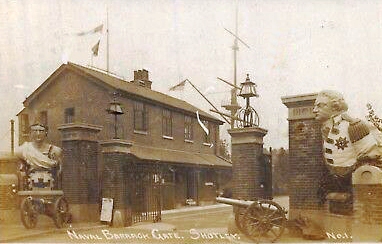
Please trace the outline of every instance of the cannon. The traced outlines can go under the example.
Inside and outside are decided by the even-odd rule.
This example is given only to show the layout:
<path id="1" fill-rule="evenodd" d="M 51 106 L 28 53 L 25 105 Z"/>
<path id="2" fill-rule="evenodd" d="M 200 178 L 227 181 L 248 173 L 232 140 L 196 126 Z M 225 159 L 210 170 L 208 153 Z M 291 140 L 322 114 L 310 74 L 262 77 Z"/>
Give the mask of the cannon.
<path id="1" fill-rule="evenodd" d="M 64 224 L 70 221 L 71 217 L 69 210 L 69 205 L 61 189 L 56 189 L 57 183 L 56 184 L 57 179 L 51 171 L 47 170 L 38 171 L 21 170 L 19 176 L 21 179 L 21 190 L 16 193 L 21 198 L 20 213 L 21 220 L 26 229 L 31 229 L 36 227 L 39 214 L 44 214 L 52 218 L 56 227 L 61 229 L 64 225 Z M 25 174 L 21 172 L 25 171 Z"/>
<path id="2" fill-rule="evenodd" d="M 216 201 L 234 206 L 235 220 L 236 225 L 240 231 L 241 231 L 249 238 L 257 243 L 262 242 L 274 242 L 282 236 L 287 224 L 287 219 L 286 217 L 287 211 L 274 201 L 264 199 L 252 201 L 232 199 L 231 198 L 217 197 Z"/>
<path id="3" fill-rule="evenodd" d="M 64 197 L 62 190 L 54 190 L 50 191 L 21 191 L 17 194 L 22 197 L 20 209 L 22 223 L 27 229 L 31 229 L 36 227 L 37 222 L 39 214 L 44 214 L 52 218 L 57 228 L 62 228 L 64 224 L 68 221 L 68 216 L 69 207 L 68 203 Z"/>

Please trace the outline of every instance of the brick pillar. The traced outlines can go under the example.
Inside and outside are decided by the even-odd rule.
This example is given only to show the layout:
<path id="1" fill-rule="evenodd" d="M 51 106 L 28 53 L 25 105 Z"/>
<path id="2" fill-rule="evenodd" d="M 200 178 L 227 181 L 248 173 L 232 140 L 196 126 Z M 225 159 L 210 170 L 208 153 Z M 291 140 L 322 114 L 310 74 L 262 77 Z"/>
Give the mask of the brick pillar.
<path id="1" fill-rule="evenodd" d="M 323 210 L 322 197 L 319 193 L 319 187 L 321 182 L 327 175 L 327 170 L 323 161 L 322 146 L 322 139 L 320 125 L 314 118 L 313 110 L 314 104 L 317 94 L 307 94 L 303 95 L 284 97 L 282 99 L 283 104 L 287 106 L 288 110 L 289 132 L 289 204 L 290 210 L 289 214 L 291 219 L 298 217 L 299 213 L 308 210 Z"/>
<path id="2" fill-rule="evenodd" d="M 66 198 L 70 205 L 70 210 L 74 222 L 79 221 L 94 221 L 99 220 L 99 199 L 98 162 L 97 158 L 98 154 L 98 142 L 96 137 L 98 132 L 102 129 L 102 127 L 93 125 L 78 123 L 72 123 L 70 124 L 65 124 L 58 127 L 62 134 L 63 159 L 62 180 L 62 188 Z"/>
<path id="3" fill-rule="evenodd" d="M 353 199 L 354 218 L 352 222 L 353 238 L 352 242 L 380 242 L 382 239 L 382 196 L 382 169 L 371 165 L 362 165 L 352 173 Z"/>
<path id="4" fill-rule="evenodd" d="M 267 130 L 257 127 L 247 127 L 245 128 L 237 128 L 228 130 L 228 132 L 231 136 L 232 150 L 232 162 L 233 198 L 239 199 L 252 200 L 259 198 L 265 198 L 266 194 L 264 184 L 266 181 L 264 172 L 263 153 L 263 138 L 266 134 Z"/>
<path id="5" fill-rule="evenodd" d="M 124 140 L 116 139 L 101 142 L 103 158 L 102 181 L 102 197 L 107 198 L 113 198 L 114 203 L 112 224 L 116 227 L 128 226 L 132 224 L 132 218 L 128 184 L 127 179 L 129 157 L 128 157 L 132 143 Z"/>
<path id="6" fill-rule="evenodd" d="M 353 196 L 355 217 L 359 222 L 367 224 L 374 224 L 382 225 L 382 169 L 374 166 L 368 165 L 363 165 L 356 170 L 352 175 L 353 191 L 354 195 Z"/>

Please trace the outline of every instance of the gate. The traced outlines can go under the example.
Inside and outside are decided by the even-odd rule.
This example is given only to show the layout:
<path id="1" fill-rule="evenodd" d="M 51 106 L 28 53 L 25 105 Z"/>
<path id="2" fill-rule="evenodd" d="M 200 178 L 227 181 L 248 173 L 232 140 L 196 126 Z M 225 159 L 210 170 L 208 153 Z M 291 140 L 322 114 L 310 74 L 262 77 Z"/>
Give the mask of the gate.
<path id="1" fill-rule="evenodd" d="M 157 222 L 161 220 L 161 173 L 158 166 L 153 164 L 144 164 L 138 163 L 133 165 L 132 166 L 131 173 L 131 177 L 133 180 L 129 182 L 130 184 L 129 189 L 132 194 L 131 195 L 132 219 L 132 223 L 135 223 L 145 221 L 150 221 Z"/>

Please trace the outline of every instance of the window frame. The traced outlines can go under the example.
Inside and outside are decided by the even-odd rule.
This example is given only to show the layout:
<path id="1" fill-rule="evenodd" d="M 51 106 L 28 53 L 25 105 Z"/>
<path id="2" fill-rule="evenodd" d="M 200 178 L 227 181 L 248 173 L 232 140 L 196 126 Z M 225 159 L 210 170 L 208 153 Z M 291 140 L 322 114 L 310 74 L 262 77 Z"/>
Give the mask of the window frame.
<path id="1" fill-rule="evenodd" d="M 70 123 L 74 123 L 75 119 L 75 108 L 73 107 L 67 107 L 69 108 L 65 108 L 64 115 L 64 122 L 65 124 Z"/>
<path id="2" fill-rule="evenodd" d="M 48 126 L 48 113 L 45 109 L 44 111 L 40 111 L 39 116 L 39 122 L 44 125 L 47 126 Z"/>
<path id="3" fill-rule="evenodd" d="M 162 111 L 162 136 L 168 137 L 172 137 L 173 136 L 173 132 L 172 125 L 173 124 L 172 117 L 173 119 L 172 111 L 168 109 L 163 108 Z"/>
<path id="4" fill-rule="evenodd" d="M 29 116 L 28 114 L 21 114 L 21 119 L 20 117 L 21 123 L 20 122 L 21 129 L 20 127 L 22 135 L 25 136 L 23 135 L 28 135 L 30 131 L 30 127 Z"/>
<path id="5" fill-rule="evenodd" d="M 133 115 L 134 131 L 143 132 L 147 132 L 148 130 L 148 111 L 147 106 L 145 103 L 138 101 L 134 101 L 133 108 Z"/>
<path id="6" fill-rule="evenodd" d="M 210 122 L 206 120 L 202 120 L 202 123 L 205 125 L 209 132 L 208 134 L 208 136 L 202 128 L 203 134 L 203 144 L 205 144 L 210 145 L 211 143 L 211 126 Z"/>
<path id="7" fill-rule="evenodd" d="M 185 115 L 184 120 L 184 139 L 189 141 L 193 141 L 194 137 L 193 126 L 193 118 L 191 116 L 187 115 Z"/>

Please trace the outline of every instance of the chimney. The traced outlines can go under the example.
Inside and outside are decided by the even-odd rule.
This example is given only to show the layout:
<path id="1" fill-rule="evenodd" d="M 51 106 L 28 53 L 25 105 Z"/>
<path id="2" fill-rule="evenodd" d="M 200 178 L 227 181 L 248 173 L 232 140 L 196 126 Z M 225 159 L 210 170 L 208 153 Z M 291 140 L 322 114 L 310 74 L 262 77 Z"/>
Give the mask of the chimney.
<path id="1" fill-rule="evenodd" d="M 134 71 L 134 78 L 133 83 L 146 87 L 150 89 L 151 89 L 151 85 L 152 83 L 149 79 L 149 72 L 147 70 L 143 69 L 142 70 L 138 70 Z"/>

